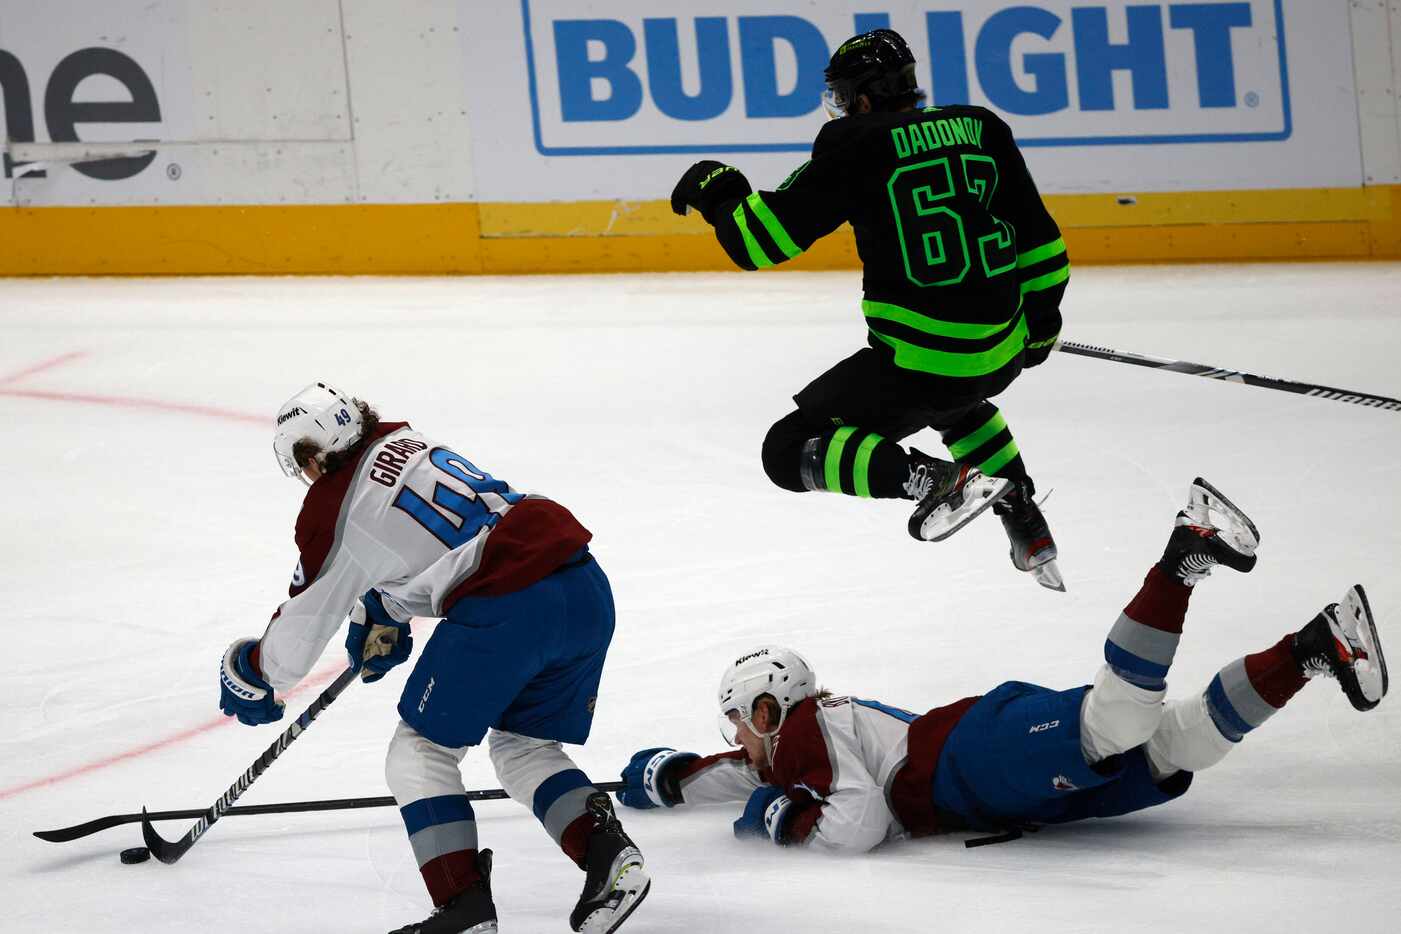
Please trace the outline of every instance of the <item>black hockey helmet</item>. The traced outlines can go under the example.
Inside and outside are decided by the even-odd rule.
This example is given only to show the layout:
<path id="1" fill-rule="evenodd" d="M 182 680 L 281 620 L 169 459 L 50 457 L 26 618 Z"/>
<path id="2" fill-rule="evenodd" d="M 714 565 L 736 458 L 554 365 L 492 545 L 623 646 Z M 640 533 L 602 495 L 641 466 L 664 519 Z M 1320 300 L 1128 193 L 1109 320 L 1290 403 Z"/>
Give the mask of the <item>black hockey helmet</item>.
<path id="1" fill-rule="evenodd" d="M 834 53 L 824 74 L 827 87 L 823 102 L 832 117 L 847 115 L 858 96 L 864 93 L 870 99 L 873 110 L 893 110 L 911 104 L 918 104 L 927 95 L 918 88 L 915 73 L 915 59 L 904 39 L 891 29 L 878 29 L 854 37 L 843 43 Z"/>

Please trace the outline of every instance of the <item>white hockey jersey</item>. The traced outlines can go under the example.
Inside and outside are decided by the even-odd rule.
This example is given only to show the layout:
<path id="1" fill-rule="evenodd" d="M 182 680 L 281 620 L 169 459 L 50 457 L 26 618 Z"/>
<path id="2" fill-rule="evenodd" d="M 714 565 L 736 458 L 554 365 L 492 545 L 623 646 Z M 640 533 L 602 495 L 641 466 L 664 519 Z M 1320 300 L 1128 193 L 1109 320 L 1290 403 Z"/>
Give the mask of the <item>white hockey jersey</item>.
<path id="1" fill-rule="evenodd" d="M 861 853 L 891 839 L 937 833 L 942 829 L 932 801 L 932 773 L 949 732 L 977 698 L 968 698 L 921 715 L 850 696 L 807 699 L 791 709 L 773 743 L 770 769 L 754 770 L 741 750 L 694 760 L 679 768 L 678 784 L 684 804 L 743 803 L 760 784 L 781 786 L 796 808 L 786 823 L 786 841 L 833 852 Z"/>
<path id="2" fill-rule="evenodd" d="M 315 481 L 306 495 L 294 534 L 301 557 L 292 578 L 289 597 L 275 612 L 260 643 L 256 663 L 276 692 L 283 693 L 302 680 L 340 627 L 356 600 L 373 587 L 382 590 L 386 609 L 403 622 L 414 616 L 444 616 L 462 596 L 510 593 L 548 576 L 588 543 L 592 535 L 562 506 L 542 497 L 523 494 L 478 469 L 460 455 L 400 423 L 382 423 L 358 459 Z"/>

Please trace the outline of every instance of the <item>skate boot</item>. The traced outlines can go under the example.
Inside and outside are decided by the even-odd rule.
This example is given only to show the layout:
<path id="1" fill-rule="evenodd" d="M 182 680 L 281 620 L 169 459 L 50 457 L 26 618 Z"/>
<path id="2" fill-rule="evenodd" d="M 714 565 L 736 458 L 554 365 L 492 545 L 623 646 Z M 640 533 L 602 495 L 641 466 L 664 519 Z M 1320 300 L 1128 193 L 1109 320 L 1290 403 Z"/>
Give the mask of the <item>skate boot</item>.
<path id="1" fill-rule="evenodd" d="M 1034 489 L 1029 479 L 1013 482 L 1005 498 L 994 507 L 994 512 L 999 516 L 1010 542 L 1010 557 L 1015 569 L 1031 573 L 1040 586 L 1060 592 L 1066 589 L 1056 561 L 1059 553 L 1043 514 L 1033 498 Z"/>
<path id="2" fill-rule="evenodd" d="M 584 805 L 595 826 L 589 836 L 586 858 L 586 879 L 583 891 L 570 917 L 571 930 L 587 934 L 606 934 L 618 928 L 648 894 L 650 882 L 641 853 L 626 834 L 615 815 L 607 793 L 599 792 L 588 797 Z"/>
<path id="3" fill-rule="evenodd" d="M 1219 564 L 1247 574 L 1257 562 L 1255 552 L 1259 544 L 1259 533 L 1252 521 L 1234 504 L 1204 479 L 1197 477 L 1189 489 L 1189 505 L 1178 513 L 1174 529 L 1160 563 L 1160 568 L 1191 586 L 1208 576 L 1214 566 Z"/>
<path id="4" fill-rule="evenodd" d="M 911 447 L 909 477 L 904 486 L 905 496 L 918 502 L 908 524 L 909 534 L 917 540 L 938 541 L 948 538 L 1006 495 L 1011 487 L 1010 481 L 984 475 L 974 467 L 933 458 Z"/>
<path id="5" fill-rule="evenodd" d="M 482 878 L 443 905 L 435 909 L 427 919 L 397 929 L 389 934 L 498 934 L 497 916 L 490 892 L 490 876 L 492 860 L 492 851 L 486 848 L 477 855 L 477 864 Z"/>
<path id="6" fill-rule="evenodd" d="M 1321 676 L 1335 678 L 1354 707 L 1360 711 L 1372 710 L 1388 691 L 1389 681 L 1385 660 L 1365 593 L 1359 584 L 1349 589 L 1341 604 L 1331 604 L 1295 635 L 1292 647 L 1293 656 L 1307 678 Z"/>

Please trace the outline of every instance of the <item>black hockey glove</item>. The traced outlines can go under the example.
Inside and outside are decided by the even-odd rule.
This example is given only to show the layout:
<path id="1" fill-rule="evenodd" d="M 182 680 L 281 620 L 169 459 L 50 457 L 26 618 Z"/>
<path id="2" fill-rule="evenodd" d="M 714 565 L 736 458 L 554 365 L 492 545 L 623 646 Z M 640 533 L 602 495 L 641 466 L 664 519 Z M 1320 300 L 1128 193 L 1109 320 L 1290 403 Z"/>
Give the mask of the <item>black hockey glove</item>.
<path id="1" fill-rule="evenodd" d="M 1039 310 L 1034 316 L 1028 316 L 1028 337 L 1026 345 L 1024 368 L 1035 367 L 1046 361 L 1059 337 L 1062 324 L 1062 315 L 1058 309 Z"/>
<path id="2" fill-rule="evenodd" d="M 710 224 L 714 224 L 714 212 L 720 207 L 748 196 L 752 190 L 750 184 L 739 169 L 713 160 L 703 160 L 694 164 L 684 173 L 671 194 L 671 206 L 674 213 L 684 216 L 689 208 L 696 208 Z"/>

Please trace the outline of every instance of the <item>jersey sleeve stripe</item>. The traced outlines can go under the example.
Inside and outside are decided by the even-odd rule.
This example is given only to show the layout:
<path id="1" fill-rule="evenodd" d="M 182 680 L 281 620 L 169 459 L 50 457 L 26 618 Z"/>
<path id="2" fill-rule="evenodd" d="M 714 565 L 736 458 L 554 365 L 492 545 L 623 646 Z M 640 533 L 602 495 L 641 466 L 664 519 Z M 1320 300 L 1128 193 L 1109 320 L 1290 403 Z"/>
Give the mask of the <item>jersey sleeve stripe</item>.
<path id="1" fill-rule="evenodd" d="M 1054 241 L 1018 254 L 1017 259 L 1017 268 L 1022 268 L 1040 263 L 1053 257 L 1066 253 L 1066 247 L 1063 238 L 1058 238 Z"/>
<path id="2" fill-rule="evenodd" d="M 1070 275 L 1070 269 L 1067 265 L 1061 268 L 1038 277 L 1026 281 L 1021 284 L 1021 291 L 1023 295 L 1034 292 L 1047 290 L 1068 280 Z"/>
<path id="3" fill-rule="evenodd" d="M 746 200 L 755 217 L 759 220 L 787 259 L 795 258 L 804 251 L 797 246 L 773 212 L 763 200 L 759 192 L 753 192 Z"/>
<path id="4" fill-rule="evenodd" d="M 735 223 L 741 235 L 751 263 L 759 270 L 775 265 L 768 257 L 757 240 L 751 232 L 745 214 L 745 203 L 741 202 L 736 205 L 732 215 Z"/>

